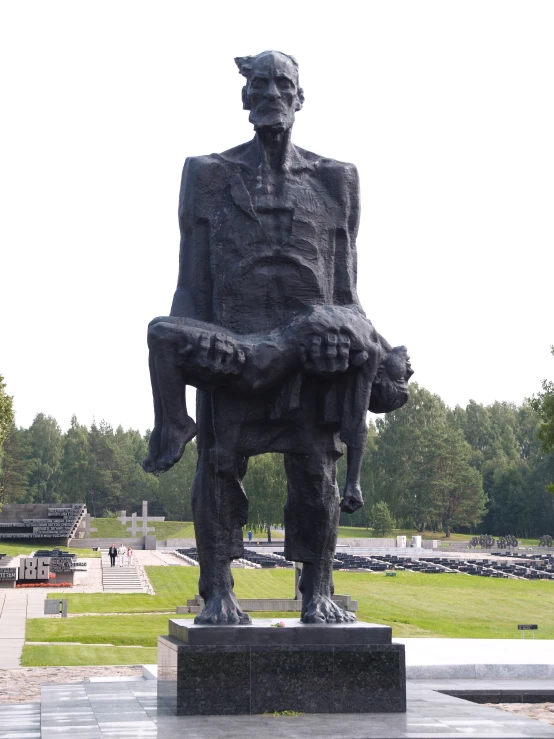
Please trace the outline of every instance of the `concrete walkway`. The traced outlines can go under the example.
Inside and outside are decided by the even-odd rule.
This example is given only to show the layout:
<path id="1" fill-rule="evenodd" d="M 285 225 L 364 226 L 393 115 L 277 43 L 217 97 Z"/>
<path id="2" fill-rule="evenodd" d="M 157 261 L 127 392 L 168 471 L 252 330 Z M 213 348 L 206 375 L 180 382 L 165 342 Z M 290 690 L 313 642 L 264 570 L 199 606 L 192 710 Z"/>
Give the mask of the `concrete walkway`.
<path id="1" fill-rule="evenodd" d="M 27 618 L 44 617 L 44 607 L 45 593 L 37 590 L 13 589 L 0 590 L 0 669 L 19 667 L 21 655 L 25 639 L 25 624 Z"/>

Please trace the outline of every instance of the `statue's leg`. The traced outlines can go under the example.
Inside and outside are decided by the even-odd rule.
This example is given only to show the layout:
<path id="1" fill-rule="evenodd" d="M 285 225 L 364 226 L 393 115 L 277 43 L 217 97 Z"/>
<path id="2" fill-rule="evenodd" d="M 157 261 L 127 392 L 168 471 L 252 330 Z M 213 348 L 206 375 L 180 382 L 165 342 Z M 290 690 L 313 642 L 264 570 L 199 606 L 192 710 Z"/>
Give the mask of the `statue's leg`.
<path id="1" fill-rule="evenodd" d="M 303 562 L 300 589 L 302 593 L 302 607 L 301 620 L 306 623 L 355 621 L 354 615 L 339 608 L 332 600 L 333 589 L 332 568 L 338 532 L 339 510 L 339 492 L 336 480 L 336 453 L 322 452 L 306 455 L 285 454 L 285 468 L 288 484 L 288 498 L 285 508 L 285 556 L 288 560 Z"/>
<path id="2" fill-rule="evenodd" d="M 186 403 L 186 379 L 176 359 L 178 348 L 178 333 L 169 334 L 165 327 L 170 318 L 152 320 L 148 332 L 148 343 L 150 351 L 149 364 L 154 403 L 155 421 L 149 444 L 148 458 L 142 463 L 146 472 L 163 472 L 171 468 L 181 457 L 187 444 L 196 434 L 196 425 L 193 419 L 188 415 Z M 172 340 L 167 339 L 170 334 Z"/>
<path id="3" fill-rule="evenodd" d="M 197 470 L 192 492 L 192 506 L 200 569 L 199 592 L 205 603 L 204 609 L 195 619 L 195 623 L 206 624 L 251 624 L 250 617 L 241 610 L 233 590 L 234 582 L 230 569 L 231 560 L 243 556 L 244 552 L 242 527 L 247 523 L 248 501 L 242 485 L 242 479 L 246 472 L 247 458 L 227 453 L 218 448 L 199 449 Z"/>

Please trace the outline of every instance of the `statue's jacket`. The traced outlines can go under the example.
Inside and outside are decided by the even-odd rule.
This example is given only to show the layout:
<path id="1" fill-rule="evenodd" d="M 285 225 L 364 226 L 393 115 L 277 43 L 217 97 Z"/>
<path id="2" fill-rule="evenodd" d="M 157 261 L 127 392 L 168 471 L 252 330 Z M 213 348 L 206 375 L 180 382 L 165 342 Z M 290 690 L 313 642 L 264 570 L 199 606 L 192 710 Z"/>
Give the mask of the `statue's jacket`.
<path id="1" fill-rule="evenodd" d="M 318 304 L 350 306 L 362 312 L 356 292 L 356 257 L 355 242 L 359 219 L 359 182 L 355 166 L 320 157 L 291 145 L 283 174 L 276 180 L 262 183 L 255 141 L 225 152 L 186 159 L 183 172 L 179 205 L 181 240 L 178 284 L 171 315 L 191 317 L 225 327 L 239 333 L 271 331 L 307 307 Z M 340 420 L 336 412 L 325 415 L 324 406 L 329 406 L 330 381 L 292 377 L 284 386 L 263 397 L 246 396 L 224 391 L 198 392 L 197 420 L 199 427 L 198 446 L 213 446 L 219 426 L 231 445 L 247 454 L 269 451 L 309 453 L 315 449 L 342 451 L 338 433 Z"/>

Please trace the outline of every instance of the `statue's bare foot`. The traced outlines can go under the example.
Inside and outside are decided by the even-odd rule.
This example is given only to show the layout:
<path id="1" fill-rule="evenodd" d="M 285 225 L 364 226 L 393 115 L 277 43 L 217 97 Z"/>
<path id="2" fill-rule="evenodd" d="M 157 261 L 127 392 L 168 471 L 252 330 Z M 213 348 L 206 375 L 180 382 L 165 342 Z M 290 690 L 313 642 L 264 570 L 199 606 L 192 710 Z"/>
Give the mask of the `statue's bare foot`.
<path id="1" fill-rule="evenodd" d="M 159 473 L 167 471 L 181 459 L 186 445 L 197 434 L 197 426 L 192 418 L 188 417 L 185 425 L 170 423 L 163 423 L 160 433 L 155 429 L 152 434 L 152 437 L 155 433 L 159 439 L 159 443 L 157 446 L 157 454 L 154 450 L 156 445 L 150 442 L 150 455 L 142 462 L 143 469 L 147 472 L 155 472 Z"/>
<path id="2" fill-rule="evenodd" d="M 145 472 L 150 473 L 156 472 L 156 465 L 155 461 L 158 457 L 159 451 L 160 429 L 155 427 L 150 436 L 148 457 L 142 461 L 142 466 Z"/>
<path id="3" fill-rule="evenodd" d="M 164 422 L 161 433 L 157 466 L 158 471 L 163 472 L 168 470 L 180 460 L 183 454 L 187 443 L 194 438 L 197 432 L 197 427 L 193 419 L 187 416 L 185 425 Z"/>
<path id="4" fill-rule="evenodd" d="M 340 504 L 340 510 L 350 514 L 363 507 L 364 503 L 361 489 L 359 484 L 347 483 L 344 490 L 343 497 Z"/>
<path id="5" fill-rule="evenodd" d="M 302 611 L 301 620 L 304 623 L 310 623 L 314 624 L 321 623 L 349 623 L 357 621 L 355 615 L 340 608 L 330 597 L 324 596 L 313 596 L 306 606 Z"/>
<path id="6" fill-rule="evenodd" d="M 230 592 L 218 596 L 214 596 L 208 600 L 202 612 L 195 617 L 194 623 L 206 625 L 244 625 L 251 624 L 251 619 L 240 607 L 234 593 Z"/>

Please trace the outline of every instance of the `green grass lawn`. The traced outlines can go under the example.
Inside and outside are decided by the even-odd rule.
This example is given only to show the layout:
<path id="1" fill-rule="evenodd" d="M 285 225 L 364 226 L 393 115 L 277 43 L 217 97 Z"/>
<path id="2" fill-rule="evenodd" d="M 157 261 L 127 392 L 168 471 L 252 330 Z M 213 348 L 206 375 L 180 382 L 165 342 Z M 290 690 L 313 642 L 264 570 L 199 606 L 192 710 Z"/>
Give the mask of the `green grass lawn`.
<path id="1" fill-rule="evenodd" d="M 396 578 L 386 577 L 384 573 L 334 572 L 336 592 L 350 595 L 359 601 L 358 620 L 391 625 L 394 637 L 519 638 L 517 623 L 538 623 L 537 639 L 554 639 L 554 617 L 552 608 L 554 583 L 547 581 L 534 581 L 493 579 L 450 574 L 433 575 L 398 571 Z M 26 638 L 28 642 L 50 642 L 50 644 L 25 644 L 21 665 L 141 664 L 157 662 L 155 643 L 158 635 L 167 633 L 168 612 L 172 613 L 197 591 L 198 567 L 147 567 L 148 573 L 157 594 L 153 596 L 138 594 L 68 594 L 69 612 L 95 614 L 66 619 L 34 619 L 27 621 Z M 291 597 L 294 585 L 294 576 L 291 570 L 234 570 L 236 594 L 240 597 Z M 251 616 L 276 618 L 295 617 L 292 613 L 258 613 Z M 57 642 L 79 642 L 84 645 L 65 645 Z M 106 616 L 107 612 L 121 614 Z"/>
<path id="2" fill-rule="evenodd" d="M 189 539 L 194 538 L 194 530 L 192 522 L 166 521 L 149 523 L 149 527 L 155 528 L 154 532 L 158 540 L 164 540 L 168 538 L 185 538 Z M 94 538 L 114 538 L 114 540 L 130 537 L 131 534 L 126 530 L 131 527 L 130 521 L 124 527 L 117 518 L 95 518 L 91 526 L 98 528 L 97 532 L 90 534 Z M 139 536 L 142 524 L 139 522 L 137 525 Z"/>
<path id="3" fill-rule="evenodd" d="M 554 639 L 554 614 L 552 609 L 554 583 L 550 581 L 532 581 L 482 578 L 463 575 L 399 572 L 395 578 L 390 578 L 381 573 L 334 572 L 335 592 L 350 595 L 359 601 L 358 619 L 392 625 L 394 636 L 460 637 L 473 638 L 518 638 L 517 623 L 538 623 L 537 638 Z M 156 592 L 155 596 L 139 594 L 68 594 L 69 613 L 122 613 L 173 612 L 197 591 L 198 568 L 162 567 L 148 567 L 147 571 Z M 291 570 L 237 570 L 233 571 L 236 592 L 239 597 L 291 597 L 294 589 L 294 576 Z M 39 628 L 54 628 L 48 624 L 71 624 L 82 619 L 70 619 L 66 621 L 41 619 Z M 129 622 L 130 639 L 142 620 L 135 621 L 131 615 Z M 32 641 L 44 641 L 35 632 Z M 105 619 L 107 631 L 111 620 L 119 617 Z M 161 617 L 144 615 L 144 619 L 155 619 Z M 86 628 L 72 625 L 66 628 Z"/>
<path id="4" fill-rule="evenodd" d="M 45 666 L 79 666 L 102 665 L 130 665 L 157 664 L 157 648 L 143 648 L 75 646 L 53 645 L 24 645 L 21 661 L 21 665 L 26 667 Z"/>
<path id="5" fill-rule="evenodd" d="M 8 556 L 28 555 L 39 549 L 50 549 L 57 548 L 63 551 L 75 553 L 81 558 L 97 558 L 101 556 L 101 552 L 94 552 L 92 549 L 68 548 L 59 544 L 54 540 L 32 540 L 30 544 L 27 538 L 22 540 L 11 540 L 8 544 L 4 539 L 0 543 L 0 553 L 10 555 Z"/>
<path id="6" fill-rule="evenodd" d="M 195 539 L 193 522 L 171 521 L 165 521 L 163 522 L 154 522 L 148 525 L 155 529 L 154 532 L 158 540 L 165 540 L 169 538 Z M 113 537 L 114 541 L 129 537 L 130 533 L 127 532 L 127 528 L 130 528 L 130 523 L 124 527 L 117 518 L 95 518 L 92 526 L 97 528 L 97 532 L 90 534 L 94 538 L 109 538 Z M 265 531 L 256 531 L 253 534 L 253 540 L 267 541 L 267 535 Z M 284 535 L 281 531 L 272 531 L 272 538 L 282 539 Z M 245 527 L 244 532 L 245 540 L 247 537 L 248 528 Z M 139 522 L 138 526 L 139 534 L 141 525 Z"/>

